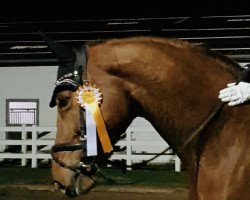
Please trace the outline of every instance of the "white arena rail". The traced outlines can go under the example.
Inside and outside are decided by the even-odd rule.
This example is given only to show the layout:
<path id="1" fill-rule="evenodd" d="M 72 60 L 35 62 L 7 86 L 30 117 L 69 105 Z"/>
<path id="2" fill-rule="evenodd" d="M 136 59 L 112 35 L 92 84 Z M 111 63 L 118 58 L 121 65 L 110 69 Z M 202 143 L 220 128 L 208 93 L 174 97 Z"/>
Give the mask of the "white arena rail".
<path id="1" fill-rule="evenodd" d="M 55 134 L 56 130 L 56 127 L 40 127 L 34 126 L 30 127 L 26 126 L 21 126 L 23 127 L 0 127 L 0 134 L 5 134 L 9 132 L 15 132 L 16 134 L 20 134 L 20 138 L 22 138 L 18 140 L 14 139 L 1 139 L 0 142 L 0 146 L 5 149 L 12 145 L 19 146 L 21 146 L 21 150 L 22 151 L 13 153 L 5 152 L 0 152 L 0 160 L 7 159 L 21 159 L 21 165 L 25 167 L 27 163 L 27 159 L 31 159 L 31 167 L 33 168 L 37 168 L 37 165 L 38 159 L 51 159 L 51 156 L 49 152 L 44 151 L 38 151 L 38 146 L 40 146 L 44 145 L 48 147 L 50 149 L 54 143 L 54 139 L 53 138 Z M 48 135 L 40 138 L 38 138 L 38 134 L 44 132 L 46 132 L 44 131 L 52 133 Z M 31 138 L 27 138 L 28 132 L 32 133 L 31 134 Z M 26 147 L 31 146 L 31 151 L 28 151 Z"/>
<path id="2" fill-rule="evenodd" d="M 115 145 L 123 147 L 126 146 L 126 151 L 122 152 L 116 152 L 111 156 L 111 160 L 119 160 L 123 159 L 126 160 L 126 164 L 129 166 L 135 163 L 139 163 L 143 161 L 146 161 L 154 157 L 159 153 L 168 148 L 169 146 L 158 134 L 152 127 L 141 127 L 136 124 L 132 123 L 126 131 L 126 138 L 120 141 Z M 181 170 L 181 162 L 178 156 L 176 156 L 171 150 L 166 152 L 150 162 L 151 163 L 161 164 L 165 163 L 169 163 L 173 162 L 175 165 L 175 171 L 180 172 Z M 142 136 L 138 138 L 138 135 L 141 133 Z M 147 135 L 148 133 L 148 137 L 143 137 Z"/>
<path id="3" fill-rule="evenodd" d="M 16 132 L 16 134 L 20 134 L 20 139 L 16 140 L 12 139 L 3 139 L 3 137 L 0 138 L 0 145 L 2 152 L 0 152 L 0 161 L 6 159 L 20 159 L 22 167 L 27 165 L 27 160 L 30 159 L 32 168 L 37 168 L 38 160 L 41 159 L 51 159 L 50 149 L 54 143 L 54 138 L 56 130 L 56 127 L 41 127 L 33 126 L 31 127 L 23 126 L 21 127 L 0 127 L 0 134 L 5 134 L 9 132 Z M 111 160 L 118 160 L 125 159 L 127 165 L 131 165 L 133 163 L 137 163 L 152 158 L 164 149 L 165 149 L 169 146 L 164 140 L 160 139 L 144 141 L 132 138 L 140 132 L 147 135 L 147 132 L 152 132 L 153 129 L 147 128 L 141 128 L 137 127 L 132 124 L 126 131 L 126 138 L 119 141 L 116 146 L 126 147 L 126 150 L 121 152 L 116 152 L 111 156 Z M 156 159 L 151 162 L 154 163 L 164 163 L 175 162 L 175 171 L 181 171 L 181 164 L 179 158 L 175 155 L 164 154 L 160 156 Z M 11 153 L 7 151 L 5 153 L 4 149 L 8 149 L 9 145 L 21 146 L 21 151 L 17 152 Z M 43 132 L 51 132 L 43 137 L 38 138 L 39 133 Z M 43 145 L 47 148 L 38 151 L 38 147 Z M 150 152 L 150 150 L 155 149 L 157 146 L 158 152 Z M 28 151 L 28 146 L 31 146 L 31 150 Z M 32 136 L 28 138 L 28 133 Z M 149 149 L 149 151 L 144 151 L 145 149 Z M 143 149 L 143 151 L 139 150 Z"/>

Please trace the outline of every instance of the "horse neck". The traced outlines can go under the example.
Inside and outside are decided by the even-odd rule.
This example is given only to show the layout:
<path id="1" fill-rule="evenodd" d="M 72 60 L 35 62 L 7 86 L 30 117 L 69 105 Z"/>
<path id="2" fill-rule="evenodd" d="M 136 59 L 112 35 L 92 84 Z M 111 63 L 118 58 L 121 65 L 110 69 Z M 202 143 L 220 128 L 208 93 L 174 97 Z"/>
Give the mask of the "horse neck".
<path id="1" fill-rule="evenodd" d="M 216 107 L 219 104 L 218 95 L 219 90 L 225 87 L 228 82 L 232 82 L 235 79 L 229 71 L 230 67 L 224 63 L 210 57 L 204 57 L 200 58 L 198 54 L 188 55 L 188 59 L 185 58 L 185 55 L 179 55 L 180 58 L 183 57 L 183 62 L 178 59 L 171 58 L 172 62 L 170 63 L 166 62 L 160 63 L 157 59 L 151 62 L 151 64 L 147 66 L 144 64 L 140 65 L 137 61 L 136 64 L 126 65 L 127 72 L 132 72 L 124 78 L 130 92 L 129 92 L 132 99 L 140 105 L 141 110 L 140 115 L 150 121 L 153 126 L 172 148 L 178 152 L 178 150 L 198 127 L 206 120 Z"/>
<path id="2" fill-rule="evenodd" d="M 233 68 L 216 58 L 207 56 L 198 49 L 188 45 L 180 48 L 171 44 L 167 45 L 144 45 L 129 41 L 129 45 L 116 43 L 115 48 L 111 45 L 102 45 L 95 48 L 90 53 L 89 65 L 93 67 L 93 74 L 97 74 L 97 69 L 93 66 L 99 66 L 100 74 L 112 77 L 113 82 L 120 80 L 121 85 L 128 95 L 128 98 L 134 103 L 133 107 L 139 115 L 147 119 L 174 150 L 178 149 L 210 114 L 219 102 L 218 97 L 219 90 L 225 87 L 228 82 L 235 81 L 231 71 Z M 178 44 L 182 47 L 182 42 Z"/>

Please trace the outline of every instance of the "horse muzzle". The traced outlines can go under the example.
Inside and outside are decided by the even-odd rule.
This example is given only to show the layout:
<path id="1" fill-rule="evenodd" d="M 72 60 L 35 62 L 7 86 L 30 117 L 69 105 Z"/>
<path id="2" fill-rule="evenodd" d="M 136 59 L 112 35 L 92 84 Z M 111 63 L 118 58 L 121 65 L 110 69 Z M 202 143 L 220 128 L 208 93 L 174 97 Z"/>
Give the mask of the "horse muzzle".
<path id="1" fill-rule="evenodd" d="M 60 190 L 65 193 L 68 197 L 75 197 L 84 194 L 88 192 L 93 188 L 94 188 L 96 184 L 96 180 L 95 175 L 98 170 L 98 166 L 95 164 L 84 164 L 81 161 L 76 169 L 72 167 L 74 166 L 70 166 L 72 174 L 71 177 L 71 181 L 66 185 L 63 184 L 63 179 L 59 180 L 61 179 L 59 177 L 63 175 L 61 171 L 61 174 L 59 170 L 59 173 L 55 178 L 55 188 L 56 190 Z"/>
<path id="2" fill-rule="evenodd" d="M 69 197 L 74 197 L 85 194 L 95 187 L 96 184 L 94 179 L 91 178 L 82 174 L 80 174 L 76 179 L 72 186 L 65 189 L 65 194 Z"/>
<path id="3" fill-rule="evenodd" d="M 79 174 L 73 179 L 71 185 L 66 187 L 59 183 L 60 182 L 55 181 L 54 185 L 55 185 L 56 190 L 60 190 L 64 192 L 68 197 L 72 198 L 76 197 L 80 195 L 86 194 L 88 192 L 96 186 L 96 183 L 94 179 L 88 176 L 82 175 L 84 174 Z"/>

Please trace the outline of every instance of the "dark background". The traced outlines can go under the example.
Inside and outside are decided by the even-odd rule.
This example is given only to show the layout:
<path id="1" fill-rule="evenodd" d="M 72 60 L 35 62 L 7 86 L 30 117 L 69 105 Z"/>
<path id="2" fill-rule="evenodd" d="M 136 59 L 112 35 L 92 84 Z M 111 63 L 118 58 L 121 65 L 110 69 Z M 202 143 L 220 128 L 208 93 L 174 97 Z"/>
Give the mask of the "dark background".
<path id="1" fill-rule="evenodd" d="M 46 0 L 34 0 L 30 1 L 24 0 L 0 0 L 0 21 L 12 21 L 33 20 L 59 20 L 70 19 L 74 20 L 79 19 L 97 19 L 120 18 L 164 17 L 173 16 L 200 16 L 223 15 L 244 15 L 250 13 L 250 7 L 248 1 L 238 0 L 212 0 L 208 1 L 200 0 L 145 0 L 137 0 L 131 1 L 118 0 L 114 1 L 106 0 L 98 0 L 100 1 L 92 0 L 83 0 L 75 1 L 69 0 L 65 1 L 53 0 L 48 1 Z"/>
<path id="2" fill-rule="evenodd" d="M 171 37 L 183 39 L 199 45 L 203 45 L 231 58 L 235 61 L 245 64 L 250 62 L 250 7 L 247 0 L 223 0 L 212 0 L 208 1 L 200 0 L 138 0 L 130 1 L 118 0 L 114 1 L 106 0 L 78 0 L 80 1 L 70 0 L 65 1 L 59 0 L 34 0 L 30 1 L 24 0 L 0 0 L 0 67 L 55 65 L 58 64 L 58 60 L 54 57 L 41 38 L 40 31 L 60 43 L 67 46 L 72 46 L 81 45 L 92 41 L 113 38 L 120 38 L 132 36 L 148 36 Z"/>

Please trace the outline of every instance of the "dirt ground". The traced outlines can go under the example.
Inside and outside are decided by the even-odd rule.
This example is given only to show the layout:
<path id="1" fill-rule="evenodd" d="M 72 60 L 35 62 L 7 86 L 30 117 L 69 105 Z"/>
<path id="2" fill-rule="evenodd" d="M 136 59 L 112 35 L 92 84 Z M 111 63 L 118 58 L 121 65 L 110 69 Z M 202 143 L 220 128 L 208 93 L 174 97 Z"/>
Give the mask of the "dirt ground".
<path id="1" fill-rule="evenodd" d="M 75 198 L 77 200 L 137 200 L 188 200 L 188 189 L 172 188 L 166 188 L 166 189 L 139 187 L 116 187 L 110 186 L 112 187 L 97 187 L 88 193 L 82 196 Z M 66 200 L 70 199 L 66 195 L 59 191 L 53 191 L 52 186 L 28 186 L 30 185 L 21 186 L 19 185 L 15 186 L 0 186 L 0 200 Z"/>

